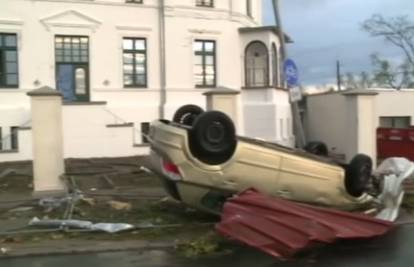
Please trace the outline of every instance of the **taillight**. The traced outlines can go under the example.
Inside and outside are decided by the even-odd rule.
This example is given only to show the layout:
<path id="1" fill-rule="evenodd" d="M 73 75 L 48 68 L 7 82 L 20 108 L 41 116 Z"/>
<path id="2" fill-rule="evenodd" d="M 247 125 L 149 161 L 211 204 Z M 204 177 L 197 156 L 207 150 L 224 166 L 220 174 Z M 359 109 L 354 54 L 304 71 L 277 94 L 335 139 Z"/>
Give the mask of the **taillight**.
<path id="1" fill-rule="evenodd" d="M 163 170 L 164 172 L 170 179 L 175 180 L 180 180 L 181 178 L 180 172 L 178 166 L 171 162 L 167 161 L 163 161 Z"/>

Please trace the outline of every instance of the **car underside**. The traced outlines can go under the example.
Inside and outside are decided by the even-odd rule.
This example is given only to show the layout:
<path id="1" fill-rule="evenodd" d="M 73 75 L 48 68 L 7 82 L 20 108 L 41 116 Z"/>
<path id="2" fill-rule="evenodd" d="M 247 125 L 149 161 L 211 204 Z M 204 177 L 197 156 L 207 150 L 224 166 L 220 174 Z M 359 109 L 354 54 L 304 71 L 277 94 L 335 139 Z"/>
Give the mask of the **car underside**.
<path id="1" fill-rule="evenodd" d="M 278 197 L 294 201 L 322 206 L 332 207 L 343 210 L 353 210 L 366 208 L 374 203 L 374 198 L 367 189 L 371 183 L 372 160 L 367 156 L 361 154 L 355 156 L 349 164 L 340 163 L 328 157 L 326 146 L 318 142 L 312 142 L 307 147 L 307 151 L 285 147 L 277 144 L 251 138 L 237 136 L 233 123 L 229 117 L 218 111 L 212 111 L 204 112 L 195 106 L 190 105 L 182 108 L 177 111 L 172 121 L 158 120 L 152 123 L 149 136 L 151 143 L 151 154 L 153 170 L 161 179 L 170 195 L 175 198 L 187 204 L 210 212 L 219 213 L 222 205 L 228 197 L 248 189 L 253 188 L 273 197 Z"/>

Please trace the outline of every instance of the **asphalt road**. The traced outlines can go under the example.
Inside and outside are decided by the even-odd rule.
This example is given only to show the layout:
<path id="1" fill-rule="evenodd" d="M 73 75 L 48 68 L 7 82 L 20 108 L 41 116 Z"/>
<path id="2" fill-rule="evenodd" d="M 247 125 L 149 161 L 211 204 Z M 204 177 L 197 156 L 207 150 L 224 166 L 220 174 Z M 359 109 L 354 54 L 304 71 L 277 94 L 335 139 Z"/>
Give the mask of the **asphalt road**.
<path id="1" fill-rule="evenodd" d="M 399 228 L 385 237 L 379 239 L 367 241 L 349 241 L 318 249 L 303 255 L 294 260 L 282 262 L 274 259 L 266 255 L 248 248 L 242 248 L 233 255 L 223 256 L 214 256 L 195 260 L 183 259 L 172 253 L 164 251 L 154 250 L 142 252 L 125 252 L 79 255 L 56 256 L 50 257 L 32 257 L 0 260 L 0 267 L 71 267 L 75 266 L 80 267 L 137 267 L 212 267 L 226 267 L 230 266 L 251 267 L 294 267 L 324 266 L 346 267 L 372 266 L 379 267 L 402 266 L 412 267 L 414 260 L 414 225 Z"/>

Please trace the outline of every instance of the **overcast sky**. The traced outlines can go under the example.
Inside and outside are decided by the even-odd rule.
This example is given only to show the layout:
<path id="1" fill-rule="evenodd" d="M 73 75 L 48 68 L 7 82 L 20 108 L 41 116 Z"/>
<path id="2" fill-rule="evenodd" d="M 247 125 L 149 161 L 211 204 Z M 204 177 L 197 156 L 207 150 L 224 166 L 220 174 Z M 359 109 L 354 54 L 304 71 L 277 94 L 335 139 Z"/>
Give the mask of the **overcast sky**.
<path id="1" fill-rule="evenodd" d="M 414 20 L 414 0 L 280 0 L 281 10 L 285 32 L 292 37 L 295 43 L 288 46 L 289 57 L 296 61 L 300 70 L 300 78 L 303 85 L 312 85 L 328 83 L 336 83 L 336 68 L 336 59 L 341 61 L 343 72 L 350 72 L 359 73 L 364 70 L 368 71 L 371 69 L 370 54 L 377 52 L 392 60 L 399 60 L 400 52 L 380 39 L 371 37 L 361 29 L 361 23 L 375 13 L 387 16 L 407 15 Z M 271 0 L 265 0 L 264 13 L 264 20 L 266 25 L 274 23 Z"/>

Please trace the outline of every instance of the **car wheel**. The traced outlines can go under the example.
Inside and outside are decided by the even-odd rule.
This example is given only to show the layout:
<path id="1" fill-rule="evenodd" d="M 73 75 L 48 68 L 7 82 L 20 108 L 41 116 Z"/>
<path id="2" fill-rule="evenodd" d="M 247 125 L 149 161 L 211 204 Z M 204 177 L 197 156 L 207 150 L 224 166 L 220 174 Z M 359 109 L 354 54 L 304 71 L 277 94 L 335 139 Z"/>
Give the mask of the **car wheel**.
<path id="1" fill-rule="evenodd" d="M 204 112 L 204 110 L 200 107 L 195 105 L 189 104 L 190 105 L 185 105 L 179 108 L 175 113 L 173 117 L 173 122 L 189 126 L 192 126 L 195 120 L 198 116 Z"/>
<path id="2" fill-rule="evenodd" d="M 237 142 L 235 127 L 231 119 L 224 113 L 217 111 L 208 111 L 198 116 L 195 121 L 191 130 L 189 130 L 189 144 L 191 152 L 196 158 L 205 163 L 213 165 L 221 164 L 229 160 L 236 150 Z"/>
<path id="3" fill-rule="evenodd" d="M 354 197 L 358 197 L 362 195 L 366 190 L 368 184 L 371 178 L 373 164 L 371 159 L 369 156 L 362 154 L 358 154 L 352 159 L 350 163 L 346 168 L 345 181 L 345 185 L 348 193 Z"/>
<path id="4" fill-rule="evenodd" d="M 314 141 L 307 143 L 307 145 L 303 149 L 309 153 L 320 156 L 324 156 L 327 157 L 328 155 L 328 149 L 325 143 L 316 141 Z"/>

